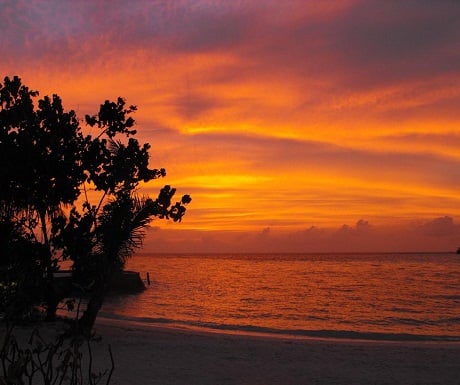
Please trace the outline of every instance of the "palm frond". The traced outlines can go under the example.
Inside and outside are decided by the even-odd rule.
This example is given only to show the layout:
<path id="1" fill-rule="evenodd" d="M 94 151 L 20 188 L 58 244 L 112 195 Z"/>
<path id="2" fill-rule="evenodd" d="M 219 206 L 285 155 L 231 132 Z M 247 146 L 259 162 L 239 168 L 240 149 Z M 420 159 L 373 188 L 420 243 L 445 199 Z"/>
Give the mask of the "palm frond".
<path id="1" fill-rule="evenodd" d="M 145 229 L 148 225 L 153 215 L 152 205 L 153 203 L 151 199 L 145 197 L 131 196 L 121 197 L 106 204 L 100 217 L 98 227 L 99 237 L 95 252 L 104 256 L 113 262 L 120 263 L 122 266 L 132 254 L 134 250 L 142 246 L 142 242 L 145 234 Z"/>
<path id="2" fill-rule="evenodd" d="M 122 146 L 122 142 L 119 140 L 114 140 L 113 138 L 109 138 L 108 141 L 108 147 L 109 151 L 113 154 L 116 154 Z"/>

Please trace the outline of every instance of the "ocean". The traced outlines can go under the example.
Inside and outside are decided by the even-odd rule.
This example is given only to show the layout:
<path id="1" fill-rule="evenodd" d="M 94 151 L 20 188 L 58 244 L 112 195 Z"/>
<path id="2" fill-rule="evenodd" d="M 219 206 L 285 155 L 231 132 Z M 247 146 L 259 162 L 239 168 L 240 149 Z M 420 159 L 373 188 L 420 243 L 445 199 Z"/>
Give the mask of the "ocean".
<path id="1" fill-rule="evenodd" d="M 130 295 L 112 295 L 108 297 L 100 313 L 101 317 L 129 320 L 148 324 L 240 333 L 261 333 L 275 335 L 335 338 L 398 340 L 431 340 L 460 341 L 460 255 L 452 254 L 302 254 L 236 255 L 138 255 L 129 260 L 126 269 L 140 272 L 143 279 L 149 272 L 150 284 L 143 293 Z"/>

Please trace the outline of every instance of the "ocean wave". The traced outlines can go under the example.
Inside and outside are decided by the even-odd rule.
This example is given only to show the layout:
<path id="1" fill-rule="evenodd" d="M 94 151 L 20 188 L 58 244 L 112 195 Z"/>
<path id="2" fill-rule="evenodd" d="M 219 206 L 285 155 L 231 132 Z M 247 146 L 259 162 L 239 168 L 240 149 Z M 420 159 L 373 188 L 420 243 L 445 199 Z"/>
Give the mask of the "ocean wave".
<path id="1" fill-rule="evenodd" d="M 395 317 L 391 317 L 387 319 L 390 324 L 409 325 L 420 326 L 446 326 L 451 325 L 460 324 L 460 317 L 451 317 L 435 319 L 419 319 L 409 318 Z"/>
<path id="2" fill-rule="evenodd" d="M 205 331 L 213 331 L 230 332 L 240 334 L 258 334 L 297 338 L 301 337 L 308 338 L 361 340 L 376 341 L 431 341 L 460 342 L 460 336 L 452 335 L 433 335 L 402 333 L 367 332 L 348 330 L 328 330 L 324 329 L 320 330 L 282 329 L 271 328 L 252 325 L 244 325 L 222 324 L 210 322 L 189 321 L 163 318 L 161 317 L 135 317 L 131 316 L 117 315 L 110 313 L 101 312 L 99 316 L 109 319 L 122 320 L 141 323 L 148 325 L 177 326 Z"/>

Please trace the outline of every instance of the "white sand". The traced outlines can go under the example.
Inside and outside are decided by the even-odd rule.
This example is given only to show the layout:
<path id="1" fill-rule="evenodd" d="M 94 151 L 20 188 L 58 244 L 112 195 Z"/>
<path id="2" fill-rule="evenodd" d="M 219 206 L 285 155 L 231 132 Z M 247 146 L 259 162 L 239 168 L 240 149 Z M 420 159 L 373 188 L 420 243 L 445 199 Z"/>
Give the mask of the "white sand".
<path id="1" fill-rule="evenodd" d="M 121 321 L 98 320 L 95 331 L 103 339 L 98 343 L 93 343 L 94 367 L 99 370 L 111 367 L 106 344 L 112 347 L 115 363 L 111 385 L 229 385 L 301 385 L 305 384 L 328 385 L 341 384 L 345 385 L 418 384 L 460 385 L 460 343 L 432 342 L 380 342 L 341 340 L 293 339 L 210 333 L 180 329 L 153 327 Z M 30 329 L 23 332 L 29 334 Z"/>
<path id="2" fill-rule="evenodd" d="M 114 352 L 115 370 L 111 384 L 118 385 L 156 384 L 169 385 L 217 385 L 234 384 L 245 385 L 335 384 L 352 385 L 403 384 L 460 385 L 460 343 L 454 343 L 341 341 L 337 340 L 290 339 L 208 333 L 187 330 L 145 327 L 134 324 L 101 321 L 97 323 L 96 332 L 104 337 L 101 345 L 110 343 Z"/>

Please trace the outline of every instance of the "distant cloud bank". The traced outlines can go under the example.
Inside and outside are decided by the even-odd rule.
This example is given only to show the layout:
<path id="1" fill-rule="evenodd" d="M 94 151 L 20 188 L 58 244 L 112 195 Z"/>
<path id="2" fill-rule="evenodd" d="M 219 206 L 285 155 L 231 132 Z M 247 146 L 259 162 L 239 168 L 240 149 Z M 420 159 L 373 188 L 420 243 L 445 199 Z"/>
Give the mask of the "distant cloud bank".
<path id="1" fill-rule="evenodd" d="M 272 253 L 293 252 L 297 253 L 324 252 L 437 252 L 455 252 L 460 245 L 460 224 L 454 223 L 452 218 L 446 216 L 427 221 L 413 222 L 398 226 L 383 226 L 373 225 L 364 220 L 359 220 L 354 226 L 344 225 L 338 228 L 325 228 L 313 227 L 300 231 L 282 231 L 267 227 L 258 232 L 250 232 L 201 231 L 173 229 L 175 230 L 153 228 L 149 230 L 149 237 L 142 252 L 149 253 L 246 253 L 250 252 L 261 253 Z"/>

